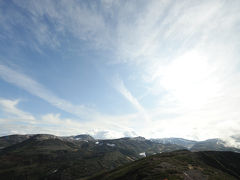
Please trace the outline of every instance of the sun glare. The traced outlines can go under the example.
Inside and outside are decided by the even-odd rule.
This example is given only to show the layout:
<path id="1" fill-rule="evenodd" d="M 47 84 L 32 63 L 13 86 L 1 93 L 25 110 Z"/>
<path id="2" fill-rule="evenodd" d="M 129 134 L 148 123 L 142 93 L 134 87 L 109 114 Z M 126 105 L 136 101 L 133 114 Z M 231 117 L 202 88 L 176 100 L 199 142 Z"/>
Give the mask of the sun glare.
<path id="1" fill-rule="evenodd" d="M 174 60 L 168 65 L 162 73 L 162 77 L 161 82 L 162 86 L 166 89 L 176 98 L 177 102 L 185 107 L 198 108 L 209 102 L 210 98 L 214 96 L 218 89 L 216 80 L 210 75 L 214 72 L 214 68 L 210 66 L 208 62 L 209 60 L 207 56 L 196 51 L 188 52 Z"/>

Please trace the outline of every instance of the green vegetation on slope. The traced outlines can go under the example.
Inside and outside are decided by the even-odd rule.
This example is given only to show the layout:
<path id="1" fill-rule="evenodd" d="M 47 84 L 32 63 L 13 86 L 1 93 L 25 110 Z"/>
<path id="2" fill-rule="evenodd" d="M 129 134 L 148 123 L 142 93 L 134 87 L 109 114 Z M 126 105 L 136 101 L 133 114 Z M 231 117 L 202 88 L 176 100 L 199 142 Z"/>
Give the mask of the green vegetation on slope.
<path id="1" fill-rule="evenodd" d="M 51 135 L 35 135 L 24 141 L 1 150 L 0 155 L 0 180 L 7 179 L 32 179 L 30 180 L 39 179 L 75 179 L 85 177 L 101 171 L 114 169 L 120 166 L 143 157 L 138 153 L 145 152 L 148 154 L 179 149 L 183 147 L 172 145 L 165 145 L 154 143 L 148 140 L 142 140 L 127 138 L 111 140 L 100 140 L 96 145 L 96 141 L 77 140 L 58 137 Z"/>
<path id="2" fill-rule="evenodd" d="M 171 180 L 192 180 L 190 179 L 199 180 L 225 180 L 240 179 L 240 154 L 231 152 L 201 152 L 179 151 L 175 152 L 158 154 L 133 162 L 129 164 L 108 172 L 101 173 L 86 179 L 89 180 L 162 180 L 166 179 Z"/>

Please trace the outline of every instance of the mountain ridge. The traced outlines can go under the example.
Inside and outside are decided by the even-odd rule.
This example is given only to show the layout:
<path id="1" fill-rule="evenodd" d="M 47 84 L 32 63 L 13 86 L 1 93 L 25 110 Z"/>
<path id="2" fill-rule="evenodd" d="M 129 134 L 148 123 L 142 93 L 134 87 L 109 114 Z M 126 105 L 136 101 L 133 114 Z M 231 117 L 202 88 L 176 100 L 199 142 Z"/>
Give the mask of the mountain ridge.
<path id="1" fill-rule="evenodd" d="M 128 137 L 116 139 L 95 139 L 89 135 L 63 136 L 57 136 L 49 134 L 22 135 L 16 135 L 8 137 L 0 137 L 0 143 L 8 145 L 0 151 L 0 179 L 36 179 L 63 179 L 63 180 L 84 178 L 96 173 L 104 171 L 106 172 L 139 160 L 145 157 L 149 157 L 156 154 L 166 154 L 174 151 L 185 150 L 188 148 L 174 143 L 165 143 L 165 144 L 146 139 L 143 137 Z M 195 148 L 200 148 L 200 150 L 211 148 L 223 151 L 226 150 L 236 151 L 231 148 L 226 149 L 218 140 L 208 140 L 208 141 L 200 143 L 200 146 L 195 146 Z M 180 142 L 185 141 L 181 139 Z"/>
<path id="2" fill-rule="evenodd" d="M 235 180 L 240 179 L 240 154 L 232 152 L 225 152 L 209 151 L 193 152 L 186 150 L 180 150 L 182 151 L 177 151 L 159 154 L 150 156 L 133 162 L 115 169 L 111 171 L 108 171 L 93 175 L 92 177 L 85 178 L 85 180 L 142 180 L 149 179 L 180 180 L 209 180 L 218 179 Z"/>
<path id="3" fill-rule="evenodd" d="M 15 145 L 13 144 L 19 143 L 32 137 L 39 138 L 55 138 L 64 139 L 68 141 L 90 141 L 94 142 L 101 141 L 110 141 L 120 139 L 136 140 L 141 141 L 149 140 L 156 143 L 165 144 L 171 144 L 181 146 L 192 151 L 205 150 L 205 151 L 216 150 L 223 150 L 229 151 L 240 152 L 239 149 L 232 146 L 228 146 L 226 142 L 222 140 L 217 138 L 213 139 L 209 139 L 202 141 L 190 140 L 182 138 L 177 138 L 173 137 L 169 138 L 155 138 L 147 139 L 143 137 L 139 136 L 135 137 L 126 137 L 114 139 L 96 139 L 91 136 L 92 135 L 86 134 L 82 134 L 71 136 L 58 136 L 50 134 L 30 134 L 22 135 L 18 134 L 14 134 L 12 135 L 4 136 L 0 137 L 0 149 L 2 149 L 8 146 Z"/>

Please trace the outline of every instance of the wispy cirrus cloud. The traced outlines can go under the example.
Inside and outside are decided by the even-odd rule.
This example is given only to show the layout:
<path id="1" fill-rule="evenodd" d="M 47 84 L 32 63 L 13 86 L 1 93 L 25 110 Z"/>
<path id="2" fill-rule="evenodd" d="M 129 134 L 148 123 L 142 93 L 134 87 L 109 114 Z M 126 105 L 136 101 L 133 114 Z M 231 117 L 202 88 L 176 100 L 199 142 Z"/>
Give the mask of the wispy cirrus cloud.
<path id="1" fill-rule="evenodd" d="M 97 112 L 92 109 L 88 108 L 83 105 L 74 105 L 71 103 L 57 96 L 56 95 L 41 84 L 36 81 L 30 77 L 22 73 L 16 71 L 4 65 L 0 64 L 0 77 L 5 81 L 25 90 L 33 95 L 34 95 L 44 100 L 54 106 L 60 109 L 78 116 L 81 117 L 85 117 L 89 119 L 89 116 L 97 116 L 98 114 Z"/>
<path id="2" fill-rule="evenodd" d="M 65 118 L 61 118 L 59 114 L 51 114 L 53 113 L 46 114 L 40 117 L 35 117 L 31 114 L 20 110 L 17 106 L 20 100 L 16 100 L 2 99 L 0 102 L 0 106 L 2 106 L 4 111 L 5 115 L 0 119 L 2 123 L 2 128 L 7 128 L 2 132 L 8 132 L 7 135 L 10 131 L 13 133 L 49 133 L 61 135 L 66 135 L 83 133 L 87 133 L 91 134 L 96 137 L 101 138 L 113 138 L 122 137 L 126 135 L 136 134 L 131 127 L 133 125 L 130 120 L 135 120 L 137 116 L 141 116 L 136 114 L 131 114 L 115 116 L 113 115 L 103 114 L 93 109 L 88 108 L 83 105 L 75 105 L 63 99 L 58 97 L 52 92 L 42 85 L 35 80 L 26 75 L 21 72 L 16 71 L 5 65 L 0 64 L 0 78 L 7 82 L 12 84 L 44 100 L 50 104 L 64 111 L 75 115 L 79 118 L 83 119 L 83 122 L 76 119 Z M 31 125 L 30 120 L 34 120 L 34 125 Z M 9 114 L 15 115 L 15 118 L 10 117 Z"/>
<path id="3" fill-rule="evenodd" d="M 138 111 L 139 113 L 143 115 L 145 120 L 149 122 L 150 120 L 148 115 L 147 114 L 146 110 L 144 108 L 139 102 L 126 87 L 124 83 L 120 78 L 121 77 L 117 76 L 112 80 L 113 86 L 119 93 L 123 95 L 125 99 L 129 101 Z"/>
<path id="4" fill-rule="evenodd" d="M 51 113 L 45 114 L 39 116 L 35 116 L 28 112 L 21 110 L 18 106 L 21 101 L 20 100 L 0 99 L 0 105 L 1 109 L 0 122 L 1 123 L 0 130 L 0 135 L 15 134 L 33 134 L 44 133 L 53 134 L 61 136 L 68 135 L 74 135 L 86 133 L 91 135 L 97 138 L 114 138 L 128 136 L 132 136 L 136 135 L 133 129 L 126 126 L 126 119 L 129 119 L 129 117 L 107 117 L 97 118 L 93 121 L 87 121 L 81 122 L 76 119 L 68 118 L 64 118 L 59 114 L 55 114 Z M 110 118 L 113 118 L 119 122 L 117 123 Z"/>
<path id="5" fill-rule="evenodd" d="M 72 0 L 68 1 L 63 0 L 59 1 L 46 1 L 44 0 L 40 2 L 24 1 L 13 1 L 14 5 L 23 11 L 16 11 L 9 17 L 4 16 L 4 14 L 0 14 L 0 15 L 4 21 L 4 26 L 6 30 L 10 30 L 10 36 L 16 33 L 11 31 L 16 27 L 20 27 L 24 26 L 26 31 L 31 34 L 32 39 L 30 39 L 23 37 L 26 41 L 26 38 L 31 45 L 31 46 L 34 45 L 35 50 L 40 51 L 45 48 L 48 47 L 55 49 L 58 49 L 65 42 L 74 37 L 81 41 L 91 43 L 91 47 L 100 48 L 106 48 L 111 46 L 107 46 L 105 42 L 110 42 L 110 35 L 109 33 L 110 29 L 108 29 L 103 16 L 98 10 L 96 2 L 88 3 L 80 1 L 76 1 Z M 18 22 L 14 21 L 17 17 Z M 29 44 L 25 44 L 26 46 Z"/>
<path id="6" fill-rule="evenodd" d="M 10 35 L 14 33 L 13 29 L 17 26 L 21 27 L 24 26 L 35 40 L 35 44 L 57 48 L 66 42 L 63 40 L 68 39 L 72 36 L 89 44 L 88 48 L 99 49 L 110 49 L 115 56 L 111 61 L 116 61 L 122 63 L 130 62 L 147 63 L 145 62 L 154 63 L 159 59 L 170 57 L 170 53 L 173 55 L 183 52 L 187 49 L 207 40 L 219 38 L 220 33 L 225 35 L 220 38 L 220 40 L 224 39 L 227 34 L 237 32 L 235 27 L 239 19 L 239 15 L 238 8 L 239 2 L 228 3 L 218 0 L 200 2 L 185 0 L 180 3 L 173 1 L 159 1 L 151 0 L 147 2 L 142 1 L 138 2 L 134 1 L 103 1 L 87 3 L 82 1 L 76 1 L 72 0 L 68 1 L 63 0 L 59 1 L 44 1 L 39 2 L 25 1 L 13 1 L 18 8 L 22 9 L 26 13 L 19 13 L 22 11 L 14 11 L 13 15 L 8 17 L 0 14 L 2 25 Z M 18 21 L 14 21 L 17 17 Z"/>
<path id="7" fill-rule="evenodd" d="M 20 119 L 23 121 L 25 121 L 29 123 L 34 123 L 35 121 L 35 117 L 29 113 L 23 111 L 16 107 L 19 102 L 19 100 L 15 100 L 3 99 L 1 97 L 0 102 L 1 112 L 6 113 L 7 117 L 15 118 Z"/>
<path id="8" fill-rule="evenodd" d="M 147 1 L 105 1 L 89 3 L 81 1 L 65 1 L 14 1 L 17 6 L 27 13 L 27 17 L 16 10 L 11 17 L 4 16 L 0 11 L 1 24 L 4 28 L 7 36 L 11 36 L 15 27 L 25 27 L 31 35 L 31 47 L 34 43 L 39 47 L 50 47 L 57 49 L 72 37 L 88 45 L 84 47 L 90 51 L 101 50 L 110 50 L 104 56 L 103 66 L 110 67 L 122 66 L 137 69 L 140 73 L 136 75 L 134 71 L 119 73 L 122 79 L 116 79 L 114 86 L 116 90 L 136 108 L 139 112 L 129 115 L 118 117 L 103 115 L 89 109 L 83 105 L 77 106 L 57 96 L 45 87 L 24 74 L 15 71 L 6 66 L 0 65 L 0 74 L 1 78 L 43 99 L 53 105 L 68 112 L 85 117 L 91 116 L 95 119 L 107 119 L 110 127 L 115 127 L 117 121 L 123 121 L 122 126 L 135 127 L 142 135 L 159 137 L 168 136 L 178 136 L 199 139 L 230 136 L 239 131 L 239 94 L 240 88 L 239 83 L 240 79 L 239 72 L 239 43 L 240 1 L 229 2 L 220 0 L 204 1 L 196 1 L 184 0 L 180 2 L 176 1 L 157 1 L 153 0 Z M 150 99 L 157 102 L 155 107 L 143 106 L 133 91 L 126 86 L 129 75 L 135 78 L 134 84 L 142 84 L 148 91 L 143 93 L 141 102 Z M 141 117 L 142 113 L 151 120 L 147 128 L 141 129 L 143 121 Z M 49 116 L 48 118 L 57 120 L 62 118 L 56 116 Z M 76 49 L 83 48 L 81 43 Z M 18 17 L 18 21 L 13 20 Z"/>

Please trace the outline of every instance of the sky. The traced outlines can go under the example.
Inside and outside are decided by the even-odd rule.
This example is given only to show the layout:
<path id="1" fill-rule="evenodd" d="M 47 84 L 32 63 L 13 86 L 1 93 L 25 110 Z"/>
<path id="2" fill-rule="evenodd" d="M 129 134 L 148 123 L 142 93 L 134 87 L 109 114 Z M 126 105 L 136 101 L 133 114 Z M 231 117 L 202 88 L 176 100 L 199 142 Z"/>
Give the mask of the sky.
<path id="1" fill-rule="evenodd" d="M 238 135 L 240 131 L 240 0 L 181 0 L 94 0 L 90 1 L 80 0 L 43 0 L 39 1 L 23 0 L 1 0 L 0 5 L 0 135 L 44 133 L 66 136 L 86 133 L 98 138 L 117 138 L 127 136 L 143 136 L 147 138 L 179 137 L 197 140 L 202 140 L 210 138 L 219 138 L 226 139 L 232 142 L 232 137 Z"/>

